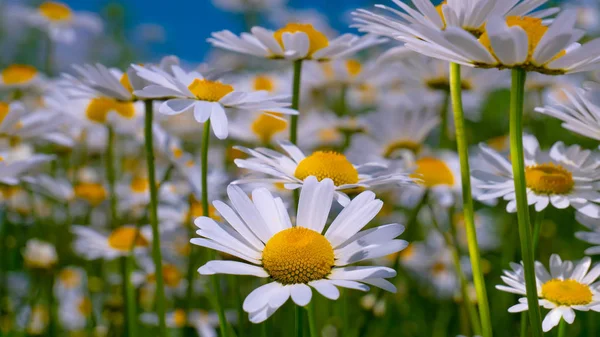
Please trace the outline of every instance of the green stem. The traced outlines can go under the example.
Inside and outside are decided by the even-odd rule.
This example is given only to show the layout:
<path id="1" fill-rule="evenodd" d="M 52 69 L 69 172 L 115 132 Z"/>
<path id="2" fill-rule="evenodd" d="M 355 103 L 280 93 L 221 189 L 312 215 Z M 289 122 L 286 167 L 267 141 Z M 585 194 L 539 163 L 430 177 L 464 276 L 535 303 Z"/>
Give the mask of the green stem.
<path id="1" fill-rule="evenodd" d="M 303 330 L 304 326 L 303 317 L 303 312 L 301 307 L 296 305 L 295 306 L 295 337 L 303 337 Z"/>
<path id="2" fill-rule="evenodd" d="M 137 336 L 137 320 L 135 290 L 132 285 L 130 279 L 132 268 L 132 263 L 133 255 L 125 256 L 120 258 L 121 270 L 122 275 L 123 279 L 122 286 L 123 284 L 123 294 L 125 303 L 126 325 L 127 333 L 127 337 L 133 337 Z"/>
<path id="3" fill-rule="evenodd" d="M 535 258 L 539 244 L 541 228 L 544 218 L 544 211 L 542 210 L 543 211 L 537 213 L 535 217 L 535 219 L 533 231 L 533 252 L 534 258 Z"/>
<path id="4" fill-rule="evenodd" d="M 307 309 L 308 323 L 309 325 L 310 337 L 319 337 L 318 331 L 317 331 L 315 314 L 314 309 L 314 300 L 308 304 Z"/>
<path id="5" fill-rule="evenodd" d="M 295 110 L 299 110 L 300 92 L 301 77 L 302 67 L 302 60 L 295 60 L 294 63 L 293 81 L 292 96 L 292 103 L 291 108 Z M 290 136 L 290 140 L 293 144 L 297 144 L 298 115 L 291 115 Z"/>
<path id="6" fill-rule="evenodd" d="M 525 311 L 521 313 L 521 332 L 520 336 L 523 337 L 527 337 L 528 324 L 527 311 Z"/>
<path id="7" fill-rule="evenodd" d="M 117 222 L 117 201 L 115 189 L 116 183 L 115 155 L 114 151 L 115 145 L 115 134 L 112 126 L 108 125 L 107 127 L 108 139 L 107 137 L 106 160 L 106 175 L 108 182 L 109 193 L 110 213 L 110 220 L 111 222 L 110 227 L 114 229 L 114 228 L 118 227 Z"/>
<path id="8" fill-rule="evenodd" d="M 156 181 L 155 164 L 153 140 L 153 101 L 148 99 L 145 103 L 145 139 L 146 161 L 148 172 L 148 178 L 150 189 L 150 222 L 152 229 L 152 254 L 155 266 L 156 298 L 156 309 L 159 321 L 158 336 L 164 337 L 167 336 L 165 309 L 165 302 L 164 285 L 160 239 L 160 235 L 158 227 L 158 216 L 157 211 L 158 197 Z"/>
<path id="9" fill-rule="evenodd" d="M 483 337 L 492 337 L 492 325 L 485 282 L 481 266 L 481 258 L 478 244 L 474 219 L 474 212 L 471 185 L 470 171 L 468 151 L 468 143 L 466 137 L 464 115 L 462 103 L 461 72 L 460 64 L 450 63 L 450 86 L 454 116 L 457 146 L 460 161 L 465 228 L 467 237 L 469 254 L 471 261 L 474 282 L 479 303 L 479 311 Z"/>
<path id="10" fill-rule="evenodd" d="M 563 319 L 562 318 L 559 324 L 558 337 L 564 337 L 566 336 L 567 324 L 565 320 Z"/>
<path id="11" fill-rule="evenodd" d="M 440 129 L 441 127 L 440 136 L 440 148 L 446 148 L 450 147 L 451 142 L 449 134 L 449 129 L 448 116 L 450 100 L 450 92 L 443 89 L 444 98 L 442 102 L 440 113 L 440 123 L 441 121 Z"/>
<path id="12" fill-rule="evenodd" d="M 240 284 L 239 284 L 237 275 L 232 275 L 230 278 L 231 282 L 231 286 L 233 291 L 234 298 L 237 308 L 238 331 L 237 334 L 238 337 L 242 337 L 246 335 L 246 320 L 244 319 L 243 302 L 243 298 L 241 294 Z"/>
<path id="13" fill-rule="evenodd" d="M 203 215 L 207 217 L 209 216 L 208 181 L 208 157 L 210 137 L 210 126 L 211 122 L 209 118 L 204 124 L 201 160 L 201 175 L 202 199 Z M 214 294 L 215 302 L 217 307 L 216 309 L 219 319 L 220 333 L 221 337 L 227 337 L 228 335 L 227 323 L 225 314 L 223 304 L 219 282 L 219 279 L 217 275 L 210 276 Z M 212 260 L 217 256 L 212 250 Z"/>
<path id="14" fill-rule="evenodd" d="M 522 257 L 524 269 L 527 297 L 529 309 L 529 320 L 531 324 L 532 336 L 537 337 L 543 336 L 540 311 L 537 294 L 536 279 L 534 268 L 534 261 L 531 229 L 529 221 L 529 209 L 527 199 L 524 166 L 524 160 L 522 134 L 522 125 L 523 109 L 526 73 L 524 69 L 512 69 L 512 82 L 510 108 L 510 143 L 512 164 L 517 205 L 517 214 Z"/>

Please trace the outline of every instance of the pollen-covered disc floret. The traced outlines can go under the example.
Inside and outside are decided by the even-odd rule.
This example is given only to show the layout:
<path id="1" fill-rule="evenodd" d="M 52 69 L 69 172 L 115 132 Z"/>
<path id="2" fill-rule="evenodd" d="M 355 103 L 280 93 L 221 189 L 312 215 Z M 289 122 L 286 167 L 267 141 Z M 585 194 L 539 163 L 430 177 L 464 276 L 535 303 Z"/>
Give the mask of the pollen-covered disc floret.
<path id="1" fill-rule="evenodd" d="M 274 32 L 274 37 L 281 46 L 284 49 L 283 34 L 286 33 L 299 33 L 297 32 L 305 33 L 308 38 L 309 42 L 309 47 L 308 54 L 311 55 L 315 52 L 328 46 L 329 42 L 326 36 L 321 32 L 314 28 L 311 24 L 293 23 L 288 23 L 286 26 Z"/>
<path id="2" fill-rule="evenodd" d="M 527 187 L 537 193 L 544 194 L 567 194 L 574 188 L 574 182 L 572 173 L 563 167 L 559 165 L 551 163 L 542 164 L 527 166 L 525 170 L 526 182 Z"/>
<path id="3" fill-rule="evenodd" d="M 320 181 L 326 178 L 333 180 L 334 184 L 337 186 L 348 184 L 354 184 L 358 182 L 359 177 L 356 169 L 343 154 L 332 152 L 318 151 L 304 159 L 299 163 L 295 171 L 295 177 L 301 180 L 303 180 L 310 176 L 315 176 Z"/>
<path id="4" fill-rule="evenodd" d="M 282 284 L 291 284 L 306 283 L 325 278 L 330 272 L 334 264 L 334 251 L 329 241 L 322 235 L 310 229 L 299 227 L 294 227 L 279 232 L 270 239 L 265 246 L 262 258 L 263 266 L 272 279 Z"/>
<path id="5" fill-rule="evenodd" d="M 593 295 L 589 286 L 572 279 L 567 280 L 553 279 L 542 285 L 541 292 L 543 298 L 559 306 L 563 306 L 586 305 L 592 303 Z"/>
<path id="6" fill-rule="evenodd" d="M 195 79 L 187 88 L 200 100 L 211 102 L 217 102 L 225 96 L 230 93 L 234 91 L 234 88 L 230 85 L 215 81 L 211 81 L 203 79 Z"/>
<path id="7" fill-rule="evenodd" d="M 427 187 L 434 187 L 440 185 L 454 185 L 454 176 L 452 171 L 444 161 L 433 157 L 424 157 L 416 161 L 417 168 L 411 176 L 411 177 L 421 180 L 421 184 Z"/>

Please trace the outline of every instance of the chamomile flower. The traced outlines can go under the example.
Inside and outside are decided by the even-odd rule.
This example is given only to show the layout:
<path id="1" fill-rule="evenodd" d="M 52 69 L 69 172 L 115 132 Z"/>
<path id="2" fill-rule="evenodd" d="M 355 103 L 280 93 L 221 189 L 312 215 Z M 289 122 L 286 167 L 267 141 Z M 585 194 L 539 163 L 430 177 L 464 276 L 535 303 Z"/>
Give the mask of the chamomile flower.
<path id="1" fill-rule="evenodd" d="M 27 242 L 25 247 L 23 251 L 23 256 L 26 266 L 33 269 L 48 269 L 53 267 L 58 261 L 58 257 L 55 246 L 47 242 L 42 241 L 37 239 L 31 239 L 27 241 Z"/>
<path id="2" fill-rule="evenodd" d="M 90 298 L 82 292 L 76 294 L 72 294 L 61 298 L 58 313 L 61 324 L 63 328 L 69 331 L 81 331 L 85 329 L 90 318 L 93 312 L 93 304 Z"/>
<path id="3" fill-rule="evenodd" d="M 243 147 L 235 147 L 251 156 L 249 159 L 236 159 L 235 163 L 238 167 L 250 170 L 254 175 L 240 179 L 233 183 L 240 184 L 252 182 L 275 183 L 281 183 L 288 189 L 296 189 L 303 186 L 307 178 L 315 177 L 320 181 L 326 179 L 331 179 L 335 187 L 335 196 L 340 204 L 346 205 L 350 202 L 349 198 L 345 193 L 357 188 L 370 188 L 383 185 L 396 184 L 408 184 L 412 181 L 406 174 L 398 173 L 388 173 L 386 166 L 382 164 L 368 163 L 360 165 L 354 165 L 341 153 L 330 151 L 317 151 L 307 156 L 296 146 L 286 141 L 279 144 L 286 154 L 263 148 L 250 149 Z"/>
<path id="4" fill-rule="evenodd" d="M 238 36 L 227 30 L 213 33 L 208 40 L 213 46 L 231 51 L 269 59 L 304 60 L 308 59 L 312 60 L 323 61 L 349 56 L 361 50 L 377 45 L 387 41 L 374 35 L 367 35 L 360 37 L 350 34 L 344 34 L 330 41 L 327 36 L 308 23 L 288 23 L 286 26 L 276 31 L 272 31 L 261 27 L 253 27 L 250 33 L 244 33 Z"/>
<path id="5" fill-rule="evenodd" d="M 184 293 L 187 286 L 187 282 L 185 276 L 185 271 L 179 266 L 173 263 L 163 261 L 162 266 L 162 270 L 164 285 L 164 290 L 167 295 L 180 295 Z M 140 286 L 151 293 L 154 293 L 156 286 L 156 271 L 154 263 L 150 257 L 145 255 L 140 255 L 137 259 L 138 264 L 142 269 L 141 271 L 132 273 L 132 281 L 135 286 Z"/>
<path id="6" fill-rule="evenodd" d="M 234 118 L 229 125 L 229 130 L 230 136 L 234 139 L 248 143 L 254 144 L 271 145 L 274 141 L 286 139 L 289 135 L 288 122 L 281 114 L 264 113 L 260 113 L 240 114 Z"/>
<path id="7" fill-rule="evenodd" d="M 575 310 L 582 311 L 593 311 L 600 312 L 600 292 L 593 283 L 600 275 L 600 265 L 596 265 L 590 270 L 592 262 L 588 256 L 576 263 L 569 261 L 564 261 L 555 253 L 550 259 L 550 273 L 540 262 L 536 262 L 536 273 L 537 295 L 539 299 L 539 305 L 550 310 L 543 320 L 542 325 L 544 332 L 548 332 L 560 323 L 562 318 L 569 324 L 573 324 L 575 317 Z M 523 265 L 512 263 L 510 271 L 505 270 L 502 279 L 506 285 L 497 285 L 496 289 L 523 296 L 527 295 L 525 286 Z M 529 309 L 526 297 L 521 297 L 518 303 L 507 310 L 512 313 L 527 311 Z"/>
<path id="8" fill-rule="evenodd" d="M 0 150 L 0 183 L 11 185 L 15 185 L 18 184 L 24 174 L 29 173 L 39 168 L 41 164 L 46 163 L 53 160 L 56 157 L 49 155 L 35 154 L 30 146 L 22 145 L 17 146 L 10 149 Z"/>
<path id="9" fill-rule="evenodd" d="M 148 227 L 143 227 L 140 231 L 134 226 L 129 225 L 118 227 L 108 234 L 103 234 L 93 229 L 84 226 L 74 225 L 71 230 L 75 237 L 73 244 L 74 251 L 83 258 L 90 260 L 102 259 L 107 260 L 113 260 L 118 257 L 127 256 L 132 252 L 141 251 L 145 250 L 150 246 L 151 238 L 151 234 Z"/>
<path id="10" fill-rule="evenodd" d="M 575 233 L 575 237 L 583 241 L 593 245 L 593 246 L 585 250 L 585 254 L 590 255 L 600 255 L 600 219 L 595 219 L 579 213 L 576 216 L 576 221 L 592 231 L 580 231 Z"/>
<path id="11" fill-rule="evenodd" d="M 600 194 L 597 190 L 597 185 L 600 180 L 598 154 L 588 150 L 583 150 L 577 145 L 566 147 L 564 143 L 560 142 L 555 143 L 549 151 L 542 151 L 538 142 L 533 136 L 524 137 L 525 154 L 525 175 L 528 203 L 535 206 L 536 211 L 540 212 L 551 204 L 558 209 L 563 209 L 571 206 L 583 214 L 596 218 L 600 218 L 600 208 L 596 203 L 600 202 Z M 508 201 L 506 210 L 512 213 L 516 212 L 516 201 L 511 163 L 508 159 L 490 148 L 482 144 L 480 154 L 482 158 L 495 168 L 495 172 L 490 172 L 475 170 L 471 173 L 475 179 L 474 186 L 481 190 L 477 197 L 480 201 L 501 198 Z"/>
<path id="12" fill-rule="evenodd" d="M 439 125 L 440 120 L 438 112 L 428 106 L 424 106 L 419 109 L 404 109 L 400 111 L 388 110 L 379 110 L 368 115 L 365 120 L 367 123 L 366 132 L 354 135 L 350 147 L 346 153 L 351 160 L 361 159 L 365 161 L 386 164 L 390 165 L 397 160 L 405 158 L 412 160 L 420 154 L 425 145 L 425 141 L 434 128 Z"/>
<path id="13" fill-rule="evenodd" d="M 55 296 L 59 298 L 63 298 L 69 296 L 73 294 L 78 294 L 85 290 L 86 285 L 87 281 L 87 276 L 85 272 L 82 268 L 73 266 L 69 266 L 61 269 L 57 274 L 54 289 Z"/>
<path id="14" fill-rule="evenodd" d="M 43 76 L 34 66 L 22 64 L 12 64 L 4 68 L 0 73 L 0 89 L 7 90 L 19 90 L 28 89 L 32 87 L 40 86 L 43 81 Z"/>
<path id="15" fill-rule="evenodd" d="M 193 244 L 217 250 L 234 256 L 245 261 L 210 261 L 200 268 L 199 272 L 204 275 L 221 274 L 250 275 L 263 278 L 269 278 L 273 281 L 256 289 L 247 296 L 242 308 L 249 313 L 251 322 L 260 323 L 268 318 L 291 297 L 298 306 L 305 306 L 310 302 L 312 295 L 311 286 L 327 298 L 335 300 L 340 294 L 336 286 L 367 291 L 371 285 L 393 292 L 396 288 L 386 279 L 396 275 L 395 270 L 386 267 L 366 266 L 349 266 L 354 263 L 395 253 L 406 247 L 407 241 L 393 239 L 403 232 L 404 227 L 395 223 L 359 232 L 382 208 L 382 202 L 370 191 L 362 192 L 339 214 L 326 231 L 324 231 L 334 196 L 334 185 L 332 180 L 326 179 L 320 182 L 314 177 L 309 177 L 300 194 L 296 226 L 292 226 L 292 222 L 280 198 L 275 198 L 264 188 L 253 190 L 251 199 L 238 187 L 230 184 L 228 194 L 234 209 L 219 201 L 213 204 L 229 224 L 223 227 L 210 218 L 200 217 L 194 222 L 199 228 L 198 234 L 204 237 L 190 240 Z"/>
<path id="16" fill-rule="evenodd" d="M 583 31 L 575 28 L 576 12 L 571 10 L 563 11 L 548 27 L 541 18 L 528 16 L 509 16 L 505 18 L 500 16 L 494 16 L 489 19 L 485 27 L 485 32 L 478 38 L 467 31 L 456 27 L 450 27 L 443 31 L 433 30 L 428 30 L 420 37 L 408 37 L 404 39 L 406 47 L 428 56 L 473 67 L 490 68 L 516 68 L 531 72 L 536 72 L 552 75 L 558 75 L 588 71 L 597 68 L 600 64 L 600 59 L 596 56 L 600 47 L 600 39 L 580 45 L 576 42 L 584 35 Z"/>
<path id="17" fill-rule="evenodd" d="M 266 91 L 246 92 L 236 91 L 232 85 L 206 79 L 199 73 L 195 71 L 187 73 L 177 66 L 172 67 L 173 75 L 166 72 L 156 67 L 141 67 L 133 65 L 139 77 L 152 84 L 134 92 L 136 96 L 146 98 L 161 98 L 167 100 L 159 107 L 159 112 L 168 115 L 176 115 L 182 113 L 193 113 L 195 119 L 198 123 L 203 123 L 210 119 L 213 131 L 220 140 L 228 137 L 228 122 L 226 111 L 232 109 L 244 112 L 255 112 L 260 111 L 272 113 L 291 114 L 297 114 L 297 111 L 285 108 L 290 104 L 283 101 L 289 98 L 285 96 L 270 96 Z"/>
<path id="18" fill-rule="evenodd" d="M 53 41 L 65 43 L 74 43 L 76 35 L 76 28 L 81 28 L 96 33 L 102 32 L 103 24 L 99 17 L 93 14 L 85 12 L 74 12 L 66 3 L 55 1 L 45 1 L 36 8 L 27 9 L 23 11 L 23 15 L 26 22 L 45 31 Z"/>
<path id="19" fill-rule="evenodd" d="M 383 11 L 383 15 L 361 9 L 354 12 L 355 27 L 362 31 L 399 39 L 406 37 L 420 37 L 425 30 L 437 32 L 450 29 L 454 27 L 458 27 L 476 36 L 482 35 L 485 31 L 487 21 L 494 16 L 521 16 L 528 15 L 534 17 L 544 17 L 556 13 L 559 9 L 553 8 L 531 13 L 532 11 L 544 4 L 548 0 L 515 0 L 501 1 L 491 0 L 469 1 L 444 1 L 436 7 L 430 0 L 412 0 L 416 10 L 399 0 L 391 0 L 406 13 L 384 5 L 375 5 Z"/>
<path id="20" fill-rule="evenodd" d="M 600 140 L 600 101 L 598 98 L 600 94 L 600 83 L 592 82 L 587 82 L 582 89 L 564 90 L 563 93 L 567 100 L 560 101 L 555 98 L 553 104 L 543 107 L 536 108 L 537 112 L 557 118 L 563 121 L 562 125 L 564 128 L 590 138 Z"/>

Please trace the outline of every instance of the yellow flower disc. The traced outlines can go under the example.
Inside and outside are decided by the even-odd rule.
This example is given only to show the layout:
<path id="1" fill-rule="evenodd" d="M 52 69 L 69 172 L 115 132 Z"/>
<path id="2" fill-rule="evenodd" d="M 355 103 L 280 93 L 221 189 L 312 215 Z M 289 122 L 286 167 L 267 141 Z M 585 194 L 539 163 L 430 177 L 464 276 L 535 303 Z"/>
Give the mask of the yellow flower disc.
<path id="1" fill-rule="evenodd" d="M 343 154 L 333 152 L 317 151 L 304 159 L 299 163 L 295 171 L 295 177 L 301 180 L 303 180 L 310 176 L 315 176 L 320 181 L 327 178 L 333 180 L 335 186 L 339 186 L 347 184 L 354 184 L 358 182 L 359 178 L 358 172 L 354 166 L 348 160 Z"/>

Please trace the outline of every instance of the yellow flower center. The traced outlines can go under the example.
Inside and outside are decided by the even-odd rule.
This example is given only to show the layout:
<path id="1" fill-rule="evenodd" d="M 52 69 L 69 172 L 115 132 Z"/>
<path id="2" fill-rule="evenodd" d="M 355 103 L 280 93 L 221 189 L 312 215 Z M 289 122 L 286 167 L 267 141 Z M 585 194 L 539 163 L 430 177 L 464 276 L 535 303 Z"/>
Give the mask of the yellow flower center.
<path id="1" fill-rule="evenodd" d="M 107 193 L 103 185 L 96 183 L 79 183 L 74 189 L 75 196 L 84 200 L 91 204 L 92 206 L 96 206 L 102 203 L 107 197 Z"/>
<path id="2" fill-rule="evenodd" d="M 230 93 L 234 91 L 234 88 L 230 85 L 219 82 L 202 79 L 196 79 L 187 87 L 197 99 L 210 102 L 217 102 Z"/>
<path id="3" fill-rule="evenodd" d="M 542 285 L 541 293 L 543 298 L 559 306 L 565 306 L 586 305 L 592 302 L 593 295 L 590 287 L 571 279 L 567 280 L 553 279 Z"/>
<path id="4" fill-rule="evenodd" d="M 49 20 L 58 22 L 63 21 L 69 21 L 72 17 L 72 12 L 70 8 L 66 4 L 58 2 L 48 1 L 41 4 L 39 8 L 40 13 Z"/>
<path id="5" fill-rule="evenodd" d="M 104 97 L 96 98 L 91 100 L 86 109 L 86 115 L 89 120 L 99 123 L 106 123 L 109 112 L 114 111 L 122 117 L 129 119 L 133 118 L 135 114 L 134 104 L 131 102 L 120 102 L 116 100 Z"/>
<path id="6" fill-rule="evenodd" d="M 499 152 L 502 152 L 507 150 L 509 145 L 508 138 L 507 134 L 502 136 L 500 136 L 489 139 L 486 143 L 489 146 L 493 149 Z"/>
<path id="7" fill-rule="evenodd" d="M 399 140 L 391 143 L 385 148 L 383 156 L 389 159 L 398 159 L 400 155 L 401 151 L 406 150 L 410 151 L 415 154 L 419 152 L 421 148 L 421 144 L 408 140 Z"/>
<path id="8" fill-rule="evenodd" d="M 143 193 L 149 190 L 149 182 L 147 178 L 143 177 L 134 177 L 131 182 L 130 184 L 130 188 L 132 192 L 137 193 Z"/>
<path id="9" fill-rule="evenodd" d="M 182 275 L 178 269 L 174 266 L 170 264 L 164 264 L 162 267 L 164 284 L 169 287 L 177 287 L 182 279 Z M 155 274 L 149 274 L 147 278 L 148 282 L 155 282 L 156 278 L 155 279 Z"/>
<path id="10" fill-rule="evenodd" d="M 173 156 L 176 158 L 174 159 L 178 159 L 182 157 L 184 153 L 182 149 L 178 147 L 174 147 L 172 150 Z"/>
<path id="11" fill-rule="evenodd" d="M 421 179 L 420 184 L 427 187 L 434 187 L 440 185 L 447 185 L 451 186 L 454 185 L 455 180 L 452 172 L 445 162 L 439 159 L 431 157 L 425 157 L 416 161 L 417 168 L 411 177 L 417 179 Z"/>
<path id="12" fill-rule="evenodd" d="M 10 105 L 4 102 L 0 102 L 0 125 L 1 125 L 8 114 L 10 110 Z"/>
<path id="13" fill-rule="evenodd" d="M 345 64 L 348 74 L 353 77 L 359 75 L 362 69 L 362 65 L 359 61 L 354 59 L 350 59 L 345 62 Z"/>
<path id="14" fill-rule="evenodd" d="M 251 129 L 254 134 L 259 138 L 262 143 L 266 144 L 270 143 L 274 135 L 284 131 L 287 129 L 287 121 L 281 118 L 274 117 L 271 114 L 281 117 L 283 115 L 279 113 L 272 113 L 268 114 L 261 114 L 255 119 L 251 125 Z"/>
<path id="15" fill-rule="evenodd" d="M 62 285 L 66 288 L 72 289 L 80 285 L 80 277 L 79 273 L 72 269 L 68 268 L 63 270 L 59 273 L 58 277 L 61 282 Z"/>
<path id="16" fill-rule="evenodd" d="M 128 74 L 125 71 L 122 76 L 120 80 L 121 85 L 126 88 L 129 92 L 133 94 L 134 89 L 133 88 L 130 81 Z"/>
<path id="17" fill-rule="evenodd" d="M 275 90 L 275 86 L 274 82 L 269 76 L 263 75 L 259 75 L 254 78 L 253 84 L 253 88 L 255 91 L 259 91 L 263 90 L 265 91 L 272 92 Z"/>
<path id="18" fill-rule="evenodd" d="M 573 181 L 572 173 L 561 166 L 551 163 L 545 163 L 526 167 L 525 171 L 526 183 L 527 187 L 528 187 L 535 192 L 541 194 L 567 194 L 574 188 L 574 179 Z"/>
<path id="19" fill-rule="evenodd" d="M 173 323 L 175 326 L 180 328 L 184 326 L 187 322 L 187 316 L 184 310 L 182 309 L 176 309 L 173 313 Z"/>
<path id="20" fill-rule="evenodd" d="M 83 297 L 80 301 L 78 305 L 78 309 L 79 313 L 86 317 L 90 315 L 92 312 L 93 307 L 90 299 L 86 297 Z"/>
<path id="21" fill-rule="evenodd" d="M 334 263 L 334 251 L 329 241 L 322 235 L 313 230 L 301 227 L 294 227 L 282 231 L 276 234 L 266 243 L 262 257 L 263 267 L 274 280 L 283 284 L 295 284 L 304 283 L 325 278 L 329 274 Z"/>
<path id="22" fill-rule="evenodd" d="M 108 238 L 108 245 L 112 248 L 116 250 L 123 251 L 129 251 L 133 246 L 135 242 L 135 247 L 144 247 L 148 246 L 149 242 L 142 236 L 136 228 L 132 227 L 121 227 L 116 229 L 112 232 Z"/>
<path id="23" fill-rule="evenodd" d="M 321 32 L 315 29 L 311 24 L 293 23 L 288 23 L 285 27 L 278 30 L 274 34 L 274 38 L 278 41 L 282 48 L 284 48 L 283 39 L 283 33 L 304 33 L 308 36 L 309 44 L 308 56 L 312 56 L 315 52 L 328 46 L 329 44 L 328 38 Z"/>
<path id="24" fill-rule="evenodd" d="M 315 176 L 320 181 L 327 178 L 332 179 L 336 187 L 347 184 L 354 184 L 358 182 L 358 172 L 356 169 L 343 154 L 333 152 L 317 151 L 304 159 L 299 163 L 295 171 L 295 177 L 301 180 L 303 180 L 310 176 Z"/>
<path id="25" fill-rule="evenodd" d="M 4 69 L 1 74 L 4 84 L 11 85 L 16 85 L 25 84 L 29 82 L 37 76 L 38 72 L 36 68 L 32 66 L 28 65 L 13 64 Z"/>
<path id="26" fill-rule="evenodd" d="M 435 275 L 438 275 L 445 272 L 447 270 L 446 265 L 440 262 L 437 262 L 433 264 L 431 268 L 431 272 Z"/>
<path id="27" fill-rule="evenodd" d="M 337 128 L 326 128 L 318 131 L 318 139 L 323 143 L 333 143 L 338 141 L 341 140 L 341 136 L 342 136 Z"/>

